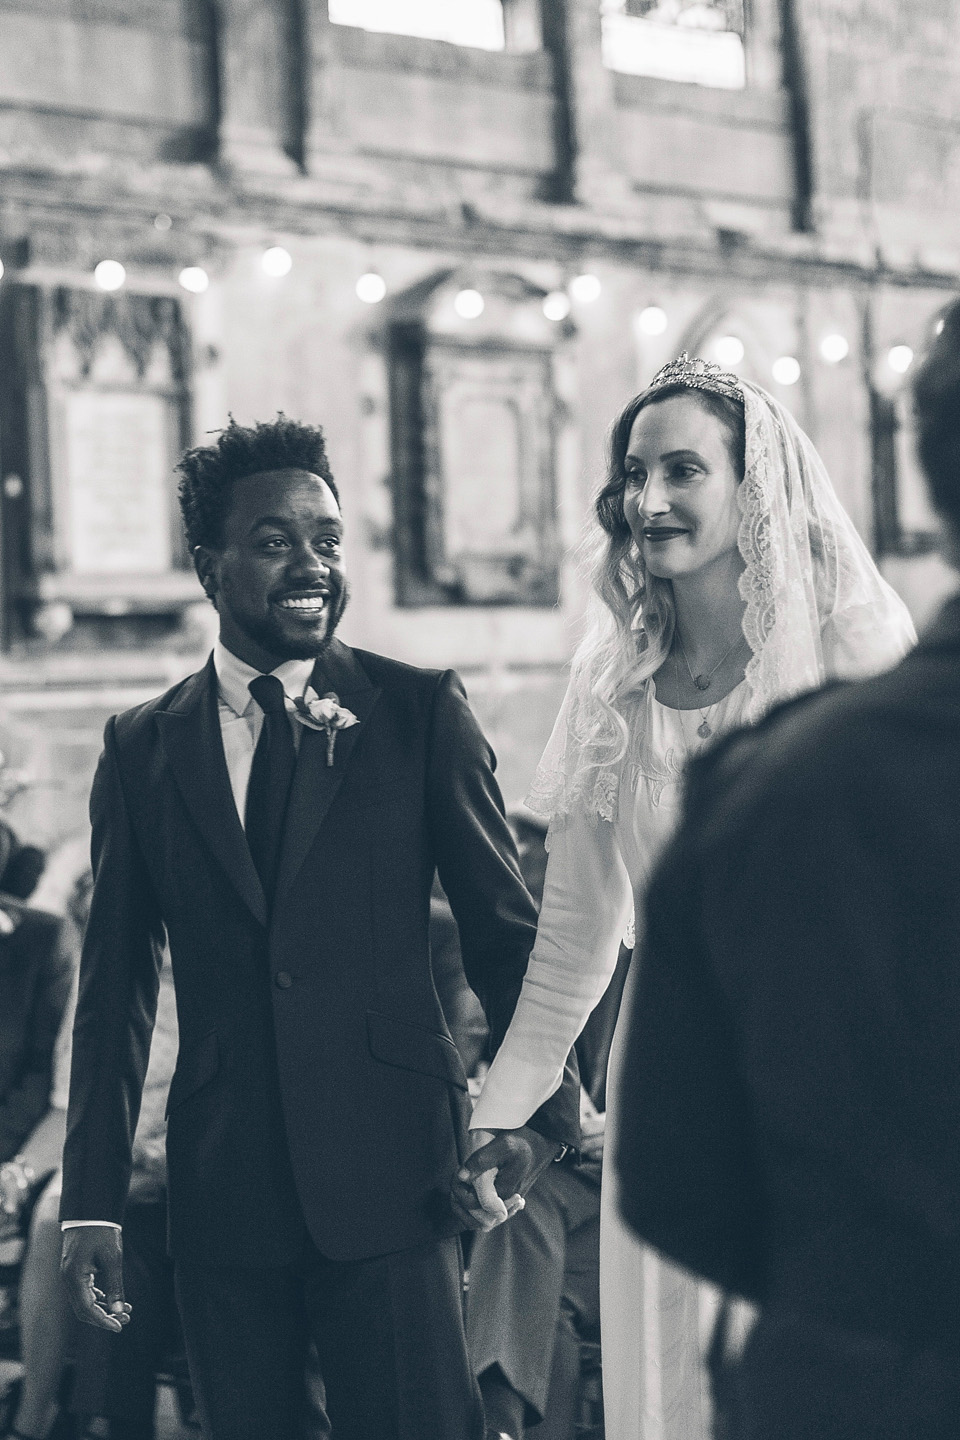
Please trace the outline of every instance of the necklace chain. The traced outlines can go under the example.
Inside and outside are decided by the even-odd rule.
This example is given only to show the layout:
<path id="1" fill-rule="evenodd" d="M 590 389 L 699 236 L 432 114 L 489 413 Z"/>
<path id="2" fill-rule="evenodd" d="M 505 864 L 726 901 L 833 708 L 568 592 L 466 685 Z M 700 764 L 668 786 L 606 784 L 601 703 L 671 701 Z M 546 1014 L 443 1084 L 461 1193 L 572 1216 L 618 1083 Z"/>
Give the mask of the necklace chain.
<path id="1" fill-rule="evenodd" d="M 690 678 L 697 690 L 702 692 L 709 688 L 713 676 L 720 667 L 738 647 L 745 638 L 742 631 L 716 663 L 706 674 L 700 673 L 694 675 L 688 659 L 678 628 L 675 633 L 678 645 Z"/>
<path id="2" fill-rule="evenodd" d="M 677 711 L 680 721 L 681 735 L 684 731 L 683 718 L 683 710 L 681 705 L 679 660 L 674 652 L 675 678 L 677 705 Z M 704 740 L 710 737 L 714 731 L 708 721 L 706 711 L 709 707 L 701 708 L 698 703 L 697 708 L 701 717 L 701 723 L 697 730 L 697 735 Z"/>

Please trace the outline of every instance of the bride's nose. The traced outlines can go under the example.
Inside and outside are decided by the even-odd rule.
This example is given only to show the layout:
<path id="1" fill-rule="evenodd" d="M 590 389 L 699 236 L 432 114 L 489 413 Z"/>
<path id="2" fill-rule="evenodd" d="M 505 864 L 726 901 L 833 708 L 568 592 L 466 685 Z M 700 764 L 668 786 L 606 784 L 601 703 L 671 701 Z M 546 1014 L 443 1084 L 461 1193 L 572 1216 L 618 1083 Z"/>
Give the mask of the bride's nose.
<path id="1" fill-rule="evenodd" d="M 670 510 L 670 500 L 663 476 L 656 474 L 650 474 L 643 489 L 639 505 L 639 513 L 644 520 L 650 520 L 665 514 Z"/>

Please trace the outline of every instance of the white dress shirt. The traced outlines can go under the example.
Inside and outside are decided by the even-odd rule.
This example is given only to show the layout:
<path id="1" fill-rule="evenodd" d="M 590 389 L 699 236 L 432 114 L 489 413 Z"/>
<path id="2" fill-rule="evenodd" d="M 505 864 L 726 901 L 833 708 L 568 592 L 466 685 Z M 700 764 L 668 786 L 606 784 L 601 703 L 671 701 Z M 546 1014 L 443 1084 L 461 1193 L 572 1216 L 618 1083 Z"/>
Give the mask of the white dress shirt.
<path id="1" fill-rule="evenodd" d="M 265 714 L 249 692 L 249 682 L 263 673 L 235 656 L 218 640 L 214 646 L 213 659 L 218 681 L 218 711 L 223 746 L 232 793 L 240 819 L 244 823 L 247 791 L 254 754 Z M 315 663 L 313 659 L 286 661 L 271 672 L 284 686 L 288 716 L 295 712 L 294 698 L 303 695 L 310 681 Z M 120 1229 L 116 1221 L 62 1221 L 62 1230 L 85 1225 L 97 1225 Z M 295 747 L 299 747 L 300 725 L 292 724 Z"/>
<path id="2" fill-rule="evenodd" d="M 247 791 L 254 753 L 265 714 L 249 692 L 249 683 L 262 673 L 236 657 L 218 640 L 214 648 L 213 657 L 218 680 L 218 709 L 224 753 L 235 803 L 243 824 Z M 271 672 L 284 686 L 288 715 L 294 714 L 294 698 L 303 695 L 310 681 L 315 662 L 311 659 L 286 661 Z M 293 724 L 294 743 L 299 746 L 300 724 Z"/>

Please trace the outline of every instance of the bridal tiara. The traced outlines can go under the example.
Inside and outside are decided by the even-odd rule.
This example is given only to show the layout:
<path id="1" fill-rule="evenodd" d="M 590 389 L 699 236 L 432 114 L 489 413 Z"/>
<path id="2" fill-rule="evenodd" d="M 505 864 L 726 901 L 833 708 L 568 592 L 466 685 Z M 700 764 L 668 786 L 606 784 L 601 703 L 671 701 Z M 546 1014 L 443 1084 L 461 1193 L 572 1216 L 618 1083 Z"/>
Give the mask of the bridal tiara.
<path id="1" fill-rule="evenodd" d="M 683 351 L 678 358 L 664 365 L 656 374 L 644 392 L 647 395 L 672 385 L 678 385 L 710 392 L 743 402 L 743 392 L 739 378 L 733 373 L 722 371 L 718 365 L 701 358 L 690 359 L 687 351 Z"/>

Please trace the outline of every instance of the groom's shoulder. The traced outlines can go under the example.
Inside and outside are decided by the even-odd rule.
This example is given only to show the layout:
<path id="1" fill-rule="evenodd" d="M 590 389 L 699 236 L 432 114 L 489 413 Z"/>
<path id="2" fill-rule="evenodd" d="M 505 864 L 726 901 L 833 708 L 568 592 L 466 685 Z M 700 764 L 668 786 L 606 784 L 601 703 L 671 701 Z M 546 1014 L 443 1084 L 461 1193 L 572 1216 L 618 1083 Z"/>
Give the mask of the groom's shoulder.
<path id="1" fill-rule="evenodd" d="M 153 734 L 155 716 L 175 709 L 206 683 L 206 666 L 201 669 L 179 680 L 162 693 L 114 715 L 107 726 L 113 728 L 117 741 L 122 745 L 133 744 Z"/>
<path id="2" fill-rule="evenodd" d="M 431 697 L 440 685 L 456 673 L 448 669 L 416 666 L 381 654 L 352 647 L 352 653 L 373 684 L 387 689 L 391 689 L 425 698 Z"/>

